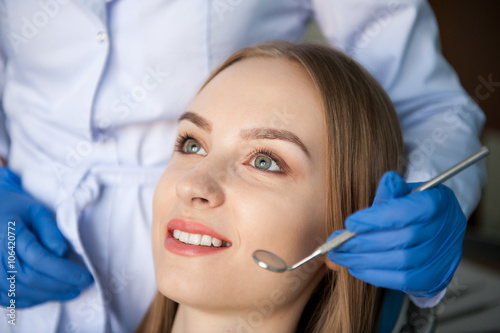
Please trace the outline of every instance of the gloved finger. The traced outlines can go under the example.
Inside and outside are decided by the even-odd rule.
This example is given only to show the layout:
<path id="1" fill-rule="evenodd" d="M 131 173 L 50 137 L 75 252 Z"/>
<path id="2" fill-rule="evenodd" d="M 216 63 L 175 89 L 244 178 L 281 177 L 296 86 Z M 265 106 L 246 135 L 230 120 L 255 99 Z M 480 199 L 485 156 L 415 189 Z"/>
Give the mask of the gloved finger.
<path id="1" fill-rule="evenodd" d="M 435 237 L 442 227 L 442 226 L 436 223 L 422 223 L 424 224 L 411 225 L 401 229 L 393 230 L 383 230 L 358 234 L 332 251 L 338 252 L 363 253 L 382 252 L 397 249 L 411 248 L 419 245 Z"/>
<path id="2" fill-rule="evenodd" d="M 339 265 L 355 269 L 378 269 L 407 270 L 414 267 L 422 267 L 431 263 L 435 260 L 439 260 L 448 256 L 453 257 L 452 253 L 458 253 L 461 248 L 463 239 L 464 231 L 459 228 L 454 228 L 450 230 L 446 225 L 440 225 L 441 229 L 429 236 L 416 246 L 397 249 L 385 249 L 383 243 L 378 242 L 382 247 L 376 252 L 370 244 L 365 247 L 372 247 L 371 251 L 355 252 L 341 252 L 343 247 L 329 252 L 328 257 L 331 261 Z M 419 229 L 410 232 L 410 237 L 413 235 L 420 238 Z M 369 236 L 376 233 L 369 233 L 356 236 L 369 238 Z M 442 232 L 446 234 L 446 238 L 441 237 Z"/>
<path id="3" fill-rule="evenodd" d="M 74 289 L 68 292 L 64 293 L 57 293 L 41 290 L 35 289 L 32 287 L 22 284 L 16 284 L 16 304 L 18 299 L 28 301 L 34 304 L 39 304 L 48 301 L 62 301 L 72 299 L 76 297 L 80 294 L 80 290 Z"/>
<path id="4" fill-rule="evenodd" d="M 380 205 L 374 205 L 365 209 L 356 212 L 347 218 L 345 222 L 345 227 L 350 231 L 358 233 L 362 233 L 376 230 L 393 229 L 400 229 L 412 224 L 425 222 L 431 219 L 442 207 L 439 207 L 441 200 L 441 192 L 436 188 L 414 193 L 395 199 L 391 199 Z"/>
<path id="5" fill-rule="evenodd" d="M 20 228 L 20 229 L 16 238 L 17 246 L 16 248 L 18 257 L 23 261 L 24 265 L 28 266 L 41 273 L 59 281 L 67 283 L 83 288 L 89 285 L 92 281 L 92 277 L 82 268 L 70 261 L 56 256 L 44 248 L 38 241 L 28 228 Z"/>
<path id="6" fill-rule="evenodd" d="M 389 289 L 400 290 L 410 295 L 418 297 L 432 297 L 439 293 L 439 291 L 435 292 L 425 292 L 430 284 L 426 281 L 418 278 L 419 272 L 374 270 L 361 270 L 349 269 L 350 274 L 358 279 L 380 288 L 385 288 Z"/>
<path id="7" fill-rule="evenodd" d="M 374 202 L 374 204 L 382 204 L 391 199 L 402 197 L 408 194 L 413 190 L 423 184 L 423 182 L 415 183 L 406 183 L 403 177 L 394 171 L 387 171 L 381 178 L 378 185 Z"/>
<path id="8" fill-rule="evenodd" d="M 436 256 L 435 248 L 424 243 L 420 246 L 408 249 L 384 251 L 385 252 L 351 253 L 329 251 L 328 256 L 329 260 L 337 264 L 351 269 L 362 270 L 377 270 L 381 269 L 403 271 L 422 266 Z"/>
<path id="9" fill-rule="evenodd" d="M 33 286 L 30 286 L 23 283 L 16 279 L 16 287 L 15 292 L 16 308 L 28 307 L 48 301 L 62 301 L 74 298 L 80 294 L 80 290 L 74 287 L 64 292 L 56 292 L 45 290 L 41 290 L 37 289 Z M 3 306 L 8 306 L 10 303 L 10 299 L 7 292 L 3 293 L 0 293 L 0 304 Z M 21 303 L 25 304 L 24 307 Z"/>
<path id="10" fill-rule="evenodd" d="M 350 274 L 358 279 L 375 286 L 381 288 L 385 288 L 389 289 L 400 290 L 406 292 L 407 288 L 406 289 L 407 281 L 412 278 L 409 273 L 404 271 L 380 270 L 376 269 L 370 270 L 364 270 L 348 269 Z"/>
<path id="11" fill-rule="evenodd" d="M 374 202 L 378 205 L 378 204 L 382 204 L 391 199 L 402 197 L 410 192 L 410 188 L 403 178 L 395 171 L 389 171 L 384 174 L 381 178 L 378 185 Z"/>
<path id="12" fill-rule="evenodd" d="M 458 256 L 444 258 L 447 260 L 438 260 L 425 267 L 427 276 L 425 276 L 426 282 L 416 281 L 410 281 L 407 286 L 407 294 L 418 297 L 430 297 L 436 295 L 448 286 L 451 281 L 458 266 L 461 260 L 462 255 L 461 248 Z M 422 268 L 418 273 L 423 276 L 422 272 L 424 268 Z M 425 285 L 417 285 L 423 283 Z"/>
<path id="13" fill-rule="evenodd" d="M 351 275 L 361 280 L 376 286 L 397 290 L 401 290 L 410 295 L 420 297 L 431 297 L 442 291 L 450 282 L 456 270 L 461 259 L 461 253 L 460 255 L 451 257 L 446 256 L 444 260 L 435 260 L 423 266 L 408 270 L 401 271 L 397 270 L 373 269 L 366 270 L 348 269 Z"/>
<path id="14" fill-rule="evenodd" d="M 29 224 L 39 240 L 43 245 L 53 253 L 59 256 L 63 256 L 67 251 L 68 249 L 66 241 L 58 228 L 56 223 L 50 212 L 44 207 L 40 205 L 32 205 L 29 212 L 31 223 Z"/>
<path id="15" fill-rule="evenodd" d="M 30 300 L 27 300 L 16 297 L 15 300 L 15 307 L 16 309 L 20 308 L 24 308 L 31 307 L 40 303 L 35 303 Z M 11 303 L 10 304 L 10 299 L 7 294 L 8 293 L 0 293 L 0 305 L 3 306 L 8 307 Z M 8 308 L 7 311 L 9 311 Z"/>
<path id="16" fill-rule="evenodd" d="M 0 185 L 5 188 L 9 188 L 9 189 L 14 187 L 19 188 L 21 187 L 21 181 L 19 177 L 19 176 L 14 173 L 9 169 L 5 167 L 1 167 L 3 168 L 0 168 Z"/>
<path id="17" fill-rule="evenodd" d="M 41 273 L 30 267 L 24 264 L 24 262 L 19 262 L 16 267 L 18 273 L 16 276 L 16 283 L 22 284 L 28 286 L 34 290 L 43 291 L 51 293 L 70 293 L 74 291 L 79 289 L 78 286 L 65 282 L 57 280 L 51 277 Z"/>
<path id="18" fill-rule="evenodd" d="M 414 182 L 412 183 L 407 183 L 408 186 L 410 190 L 410 192 L 414 190 L 426 182 Z"/>
<path id="19" fill-rule="evenodd" d="M 20 308 L 20 309 L 32 307 L 39 304 L 40 303 L 34 303 L 29 301 L 21 300 L 16 300 L 16 308 Z"/>

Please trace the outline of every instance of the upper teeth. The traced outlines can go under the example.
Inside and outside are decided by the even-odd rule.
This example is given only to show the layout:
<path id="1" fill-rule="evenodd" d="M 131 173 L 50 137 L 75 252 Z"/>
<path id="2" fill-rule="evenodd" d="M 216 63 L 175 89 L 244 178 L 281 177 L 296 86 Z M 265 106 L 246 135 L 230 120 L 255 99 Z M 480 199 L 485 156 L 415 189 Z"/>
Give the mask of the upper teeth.
<path id="1" fill-rule="evenodd" d="M 217 247 L 226 246 L 230 246 L 230 244 L 217 238 L 206 235 L 198 234 L 193 234 L 182 231 L 175 229 L 173 233 L 174 238 L 184 243 L 193 245 L 212 246 Z"/>

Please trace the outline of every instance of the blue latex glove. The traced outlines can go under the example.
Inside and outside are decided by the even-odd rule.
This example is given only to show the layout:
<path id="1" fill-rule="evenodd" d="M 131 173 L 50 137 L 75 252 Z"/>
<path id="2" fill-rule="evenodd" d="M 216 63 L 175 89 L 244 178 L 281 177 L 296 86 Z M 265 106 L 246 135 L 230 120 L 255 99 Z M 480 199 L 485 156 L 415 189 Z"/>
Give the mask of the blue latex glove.
<path id="1" fill-rule="evenodd" d="M 357 278 L 373 285 L 402 291 L 414 297 L 432 297 L 444 289 L 450 282 L 461 259 L 464 234 L 466 226 L 466 219 L 452 190 L 442 184 L 431 189 L 409 194 L 412 189 L 418 187 L 421 183 L 406 183 L 402 177 L 395 172 L 387 172 L 381 179 L 378 187 L 374 204 L 370 207 L 356 212 L 346 219 L 345 224 L 347 230 L 358 233 L 355 237 L 328 253 L 328 258 L 335 263 L 348 268 L 350 273 Z M 339 230 L 332 235 L 330 239 L 343 231 Z"/>
<path id="2" fill-rule="evenodd" d="M 8 294 L 10 283 L 6 278 L 12 274 L 6 273 L 13 270 L 8 264 L 9 250 L 8 231 L 15 232 L 15 271 L 15 302 L 16 308 L 29 307 L 46 301 L 71 299 L 79 295 L 80 291 L 92 283 L 92 277 L 85 270 L 69 260 L 62 258 L 68 250 L 67 243 L 57 227 L 55 222 L 50 212 L 33 198 L 22 190 L 19 177 L 6 168 L 0 168 L 0 236 L 2 269 L 0 275 L 0 303 L 3 307 L 8 305 L 10 301 Z M 7 223 L 15 220 L 15 226 Z M 16 228 L 8 230 L 8 226 Z"/>

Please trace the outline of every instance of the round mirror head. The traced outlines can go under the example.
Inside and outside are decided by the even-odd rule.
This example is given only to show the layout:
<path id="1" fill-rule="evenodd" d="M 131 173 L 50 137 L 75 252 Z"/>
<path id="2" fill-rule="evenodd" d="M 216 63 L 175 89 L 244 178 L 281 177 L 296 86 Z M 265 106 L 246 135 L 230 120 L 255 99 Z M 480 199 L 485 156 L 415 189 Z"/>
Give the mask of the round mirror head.
<path id="1" fill-rule="evenodd" d="M 274 272 L 281 272 L 286 271 L 288 267 L 284 261 L 278 256 L 268 251 L 262 250 L 258 250 L 253 253 L 253 258 L 257 264 L 261 267 Z"/>

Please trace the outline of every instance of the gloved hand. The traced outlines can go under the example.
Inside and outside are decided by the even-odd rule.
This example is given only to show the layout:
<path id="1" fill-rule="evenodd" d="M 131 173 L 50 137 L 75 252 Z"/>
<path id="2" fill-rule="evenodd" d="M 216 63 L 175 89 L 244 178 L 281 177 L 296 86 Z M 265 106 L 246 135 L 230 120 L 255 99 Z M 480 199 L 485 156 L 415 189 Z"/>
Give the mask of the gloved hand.
<path id="1" fill-rule="evenodd" d="M 328 253 L 328 258 L 336 264 L 347 267 L 354 277 L 376 286 L 399 290 L 416 297 L 433 297 L 445 288 L 450 282 L 461 259 L 463 239 L 467 221 L 452 190 L 442 184 L 424 191 L 409 194 L 412 189 L 418 187 L 421 183 L 406 183 L 402 177 L 395 172 L 387 172 L 380 180 L 374 204 L 370 207 L 356 212 L 347 218 L 345 222 L 346 230 L 360 234 Z M 332 235 L 330 239 L 343 231 L 339 230 Z"/>
<path id="2" fill-rule="evenodd" d="M 64 258 L 68 245 L 59 230 L 50 212 L 33 198 L 22 190 L 19 177 L 6 168 L 0 168 L 0 219 L 1 259 L 2 269 L 0 275 L 0 305 L 5 306 L 11 303 L 7 292 L 11 281 L 7 280 L 10 275 L 8 271 L 16 270 L 15 279 L 15 308 L 29 307 L 46 301 L 71 299 L 79 295 L 80 291 L 92 283 L 91 275 L 74 263 Z M 15 252 L 15 267 L 9 267 L 8 260 L 9 254 Z M 15 236 L 15 249 L 8 239 L 8 235 Z M 12 220 L 16 225 L 7 223 Z"/>

